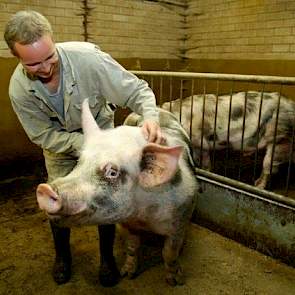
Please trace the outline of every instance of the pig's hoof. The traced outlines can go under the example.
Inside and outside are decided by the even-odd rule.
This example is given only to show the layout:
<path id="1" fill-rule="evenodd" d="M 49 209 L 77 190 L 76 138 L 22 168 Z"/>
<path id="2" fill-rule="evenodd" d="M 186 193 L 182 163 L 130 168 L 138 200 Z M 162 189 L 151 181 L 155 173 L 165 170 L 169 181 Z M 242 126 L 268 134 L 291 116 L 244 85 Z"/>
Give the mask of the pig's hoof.
<path id="1" fill-rule="evenodd" d="M 270 177 L 270 176 L 265 174 L 261 176 L 255 181 L 255 186 L 261 189 L 265 189 Z"/>
<path id="2" fill-rule="evenodd" d="M 259 179 L 255 181 L 255 186 L 261 189 L 265 189 L 266 185 L 265 182 Z"/>
<path id="3" fill-rule="evenodd" d="M 184 285 L 185 281 L 184 282 L 184 277 L 182 271 L 179 269 L 175 274 L 170 273 L 166 275 L 166 281 L 170 286 L 183 285 Z"/>
<path id="4" fill-rule="evenodd" d="M 99 273 L 99 279 L 102 286 L 107 287 L 111 287 L 115 285 L 119 282 L 120 274 L 116 266 L 115 262 L 110 264 L 104 264 L 100 266 Z"/>
<path id="5" fill-rule="evenodd" d="M 67 261 L 59 257 L 57 257 L 54 264 L 53 268 L 53 272 L 52 272 L 54 280 L 57 284 L 63 284 L 69 281 L 71 277 L 71 260 L 69 260 Z"/>

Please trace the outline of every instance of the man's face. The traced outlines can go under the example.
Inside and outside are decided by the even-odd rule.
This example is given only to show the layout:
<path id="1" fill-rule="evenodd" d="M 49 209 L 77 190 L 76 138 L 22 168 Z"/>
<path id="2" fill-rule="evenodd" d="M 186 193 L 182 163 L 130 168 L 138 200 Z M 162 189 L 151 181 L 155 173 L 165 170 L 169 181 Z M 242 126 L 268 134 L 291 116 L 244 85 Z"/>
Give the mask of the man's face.
<path id="1" fill-rule="evenodd" d="M 58 55 L 56 50 L 55 45 L 50 35 L 45 35 L 35 42 L 31 44 L 25 44 L 15 43 L 14 50 L 15 55 L 17 56 L 27 72 L 41 79 L 45 80 L 50 81 L 53 76 L 56 72 L 58 67 Z"/>

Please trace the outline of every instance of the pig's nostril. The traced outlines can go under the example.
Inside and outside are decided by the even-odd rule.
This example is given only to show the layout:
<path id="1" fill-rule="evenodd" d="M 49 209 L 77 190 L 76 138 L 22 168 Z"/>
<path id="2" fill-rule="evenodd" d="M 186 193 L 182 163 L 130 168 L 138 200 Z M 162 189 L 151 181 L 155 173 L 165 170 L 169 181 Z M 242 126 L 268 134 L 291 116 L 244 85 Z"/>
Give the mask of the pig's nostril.
<path id="1" fill-rule="evenodd" d="M 61 201 L 59 197 L 55 191 L 54 191 L 50 185 L 46 184 L 40 184 L 37 189 L 37 199 L 39 206 L 41 210 L 45 210 L 48 213 L 55 213 L 59 211 L 61 207 Z"/>
<path id="2" fill-rule="evenodd" d="M 51 195 L 49 196 L 50 200 L 55 201 L 57 201 L 57 198 L 54 196 Z"/>

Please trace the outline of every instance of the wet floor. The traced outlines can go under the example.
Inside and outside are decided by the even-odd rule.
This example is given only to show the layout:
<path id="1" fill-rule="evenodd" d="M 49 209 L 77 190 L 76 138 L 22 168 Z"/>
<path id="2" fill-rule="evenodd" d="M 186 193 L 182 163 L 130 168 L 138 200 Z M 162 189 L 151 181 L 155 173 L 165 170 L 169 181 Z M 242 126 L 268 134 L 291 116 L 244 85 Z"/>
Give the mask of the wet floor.
<path id="1" fill-rule="evenodd" d="M 26 178 L 15 182 L 14 187 L 2 185 L 0 192 L 0 294 L 114 294 L 118 295 L 137 294 L 207 294 L 244 294 L 250 295 L 255 294 L 276 295 L 281 294 L 288 295 L 295 294 L 295 269 L 271 258 L 245 247 L 238 243 L 223 237 L 207 229 L 194 224 L 190 226 L 186 243 L 180 259 L 186 278 L 186 282 L 184 286 L 171 287 L 166 284 L 164 277 L 164 268 L 161 257 L 161 250 L 162 240 L 158 237 L 145 236 L 141 251 L 139 273 L 135 279 L 131 280 L 124 278 L 115 287 L 105 288 L 100 285 L 98 279 L 98 268 L 99 262 L 97 230 L 95 226 L 76 228 L 72 229 L 71 245 L 73 258 L 72 279 L 66 284 L 58 286 L 54 282 L 51 276 L 51 269 L 54 257 L 54 251 L 47 219 L 37 206 L 34 193 L 35 184 L 34 179 Z M 124 257 L 122 236 L 117 232 L 115 251 L 118 267 L 122 265 Z"/>

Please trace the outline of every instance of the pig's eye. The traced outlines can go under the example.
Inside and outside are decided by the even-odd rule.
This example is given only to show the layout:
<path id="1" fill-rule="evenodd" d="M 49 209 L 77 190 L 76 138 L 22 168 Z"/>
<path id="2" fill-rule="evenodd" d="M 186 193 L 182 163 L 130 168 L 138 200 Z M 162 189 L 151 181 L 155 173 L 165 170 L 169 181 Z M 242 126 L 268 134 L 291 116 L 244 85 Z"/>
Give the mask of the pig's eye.
<path id="1" fill-rule="evenodd" d="M 111 164 L 107 164 L 104 168 L 104 174 L 107 179 L 111 179 L 112 180 L 118 178 L 118 177 L 120 174 L 119 169 L 115 166 Z"/>

